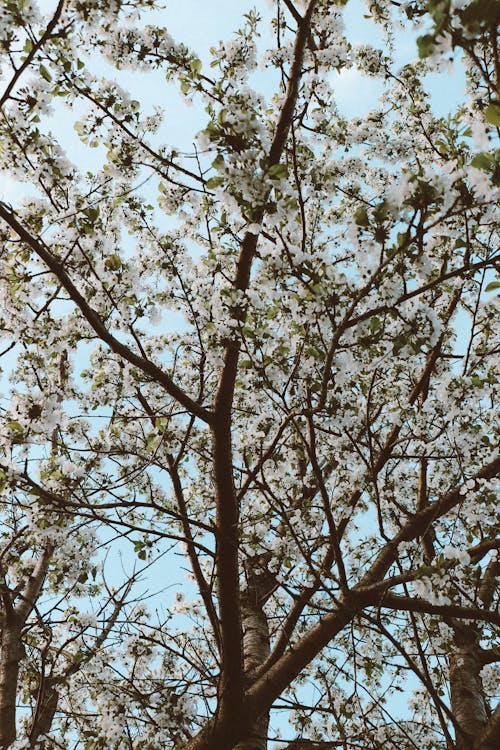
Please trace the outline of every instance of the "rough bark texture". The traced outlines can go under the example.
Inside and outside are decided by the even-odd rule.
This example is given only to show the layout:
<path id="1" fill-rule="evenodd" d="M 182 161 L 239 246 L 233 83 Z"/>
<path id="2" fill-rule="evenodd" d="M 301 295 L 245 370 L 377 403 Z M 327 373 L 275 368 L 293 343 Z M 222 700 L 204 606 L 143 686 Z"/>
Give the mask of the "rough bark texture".
<path id="1" fill-rule="evenodd" d="M 498 584 L 498 579 L 500 576 L 500 560 L 494 558 L 489 563 L 484 574 L 478 594 L 478 597 L 487 608 L 491 605 L 496 588 Z"/>
<path id="2" fill-rule="evenodd" d="M 477 738 L 473 746 L 473 750 L 498 750 L 500 747 L 500 706 L 499 704 L 479 738 Z"/>
<path id="3" fill-rule="evenodd" d="M 59 695 L 55 687 L 51 685 L 49 680 L 41 680 L 41 684 L 37 700 L 37 705 L 29 736 L 30 742 L 30 747 L 34 747 L 37 743 L 37 747 L 43 750 L 45 744 L 40 742 L 40 738 L 43 738 L 50 730 L 55 713 L 58 705 Z"/>
<path id="4" fill-rule="evenodd" d="M 246 682 L 251 682 L 256 671 L 266 659 L 270 652 L 270 638 L 267 619 L 263 606 L 275 586 L 275 579 L 267 570 L 265 556 L 259 556 L 250 561 L 247 565 L 247 586 L 241 597 L 241 607 L 243 634 L 244 664 Z M 235 750 L 266 750 L 269 719 L 269 713 L 265 712 L 253 722 L 251 733 L 236 746 Z"/>
<path id="5" fill-rule="evenodd" d="M 479 735 L 474 738 L 473 750 L 498 750 L 500 747 L 500 705 L 499 703 L 491 716 Z M 484 573 L 478 595 L 479 598 L 485 607 L 490 607 L 498 585 L 498 581 L 500 574 L 500 562 L 497 557 L 493 557 L 490 561 Z M 500 658 L 496 653 L 492 652 L 488 654 L 481 650 L 482 664 L 490 663 L 500 660 Z"/>
<path id="6" fill-rule="evenodd" d="M 14 612 L 4 612 L 2 614 L 2 622 L 0 662 L 0 746 L 2 750 L 9 747 L 16 739 L 16 695 L 20 660 L 23 654 L 21 639 L 21 629 Z"/>
<path id="7" fill-rule="evenodd" d="M 483 731 L 488 721 L 488 709 L 485 699 L 480 673 L 482 667 L 477 629 L 470 627 L 461 626 L 455 628 L 455 648 L 450 657 L 450 679 L 451 707 L 461 731 L 457 730 L 456 743 L 457 750 L 471 750 L 475 740 Z"/>
<path id="8" fill-rule="evenodd" d="M 49 545 L 42 552 L 26 584 L 22 593 L 11 591 L 4 583 L 0 590 L 1 594 L 0 613 L 0 750 L 6 750 L 16 739 L 16 699 L 20 662 L 24 655 L 24 649 L 21 636 L 23 627 L 32 611 L 43 585 L 53 548 Z M 14 605 L 15 596 L 20 600 Z"/>

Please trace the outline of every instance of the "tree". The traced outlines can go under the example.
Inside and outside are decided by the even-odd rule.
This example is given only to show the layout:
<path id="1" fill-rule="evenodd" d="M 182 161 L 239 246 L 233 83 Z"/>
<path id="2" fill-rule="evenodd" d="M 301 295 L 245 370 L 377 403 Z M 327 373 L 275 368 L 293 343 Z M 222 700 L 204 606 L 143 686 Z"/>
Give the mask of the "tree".
<path id="1" fill-rule="evenodd" d="M 311 0 L 248 11 L 236 36 L 213 49 L 211 67 L 162 28 L 154 0 L 60 0 L 46 22 L 30 0 L 4 0 L 1 11 L 1 169 L 25 186 L 0 205 L 2 354 L 8 398 L 2 401 L 1 453 L 0 748 L 265 750 L 280 727 L 287 750 L 369 749 L 492 750 L 500 745 L 498 694 L 499 544 L 495 483 L 500 468 L 497 419 L 498 343 L 494 314 L 498 306 L 498 139 L 500 118 L 497 2 L 368 2 L 368 12 L 384 36 L 383 49 L 350 43 L 344 30 L 342 1 Z M 150 112 L 122 86 L 124 71 L 151 72 L 163 100 L 175 83 L 198 110 L 200 131 L 189 155 L 164 144 L 160 109 Z M 384 94 L 366 118 L 347 118 L 335 102 L 335 75 L 353 66 L 382 82 Z M 433 114 L 426 76 L 452 63 L 466 70 L 468 102 L 445 118 Z M 66 103 L 84 154 L 71 161 L 51 129 L 50 112 L 59 118 Z M 420 57 L 399 69 L 393 61 L 399 23 L 413 29 Z M 268 79 L 259 93 L 254 72 L 263 52 Z M 258 13 L 273 13 L 271 40 Z"/>

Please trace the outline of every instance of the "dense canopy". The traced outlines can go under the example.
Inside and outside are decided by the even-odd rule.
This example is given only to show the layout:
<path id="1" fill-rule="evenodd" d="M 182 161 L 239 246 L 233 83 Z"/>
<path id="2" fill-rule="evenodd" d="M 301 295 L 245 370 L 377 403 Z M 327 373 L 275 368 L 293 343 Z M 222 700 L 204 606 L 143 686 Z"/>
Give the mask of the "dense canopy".
<path id="1" fill-rule="evenodd" d="M 266 750 L 495 750 L 500 746 L 499 633 L 498 402 L 499 135 L 500 113 L 499 3 L 494 0 L 370 0 L 364 7 L 355 0 L 276 0 L 242 11 L 240 27 L 206 53 L 173 38 L 167 26 L 177 2 L 164 9 L 154 0 L 46 0 L 3 0 L 0 9 L 0 356 L 0 750 Z M 362 115 L 348 113 L 336 89 L 377 82 Z M 356 40 L 356 22 L 372 28 L 372 43 Z M 465 91 L 458 105 L 446 92 L 463 79 Z"/>

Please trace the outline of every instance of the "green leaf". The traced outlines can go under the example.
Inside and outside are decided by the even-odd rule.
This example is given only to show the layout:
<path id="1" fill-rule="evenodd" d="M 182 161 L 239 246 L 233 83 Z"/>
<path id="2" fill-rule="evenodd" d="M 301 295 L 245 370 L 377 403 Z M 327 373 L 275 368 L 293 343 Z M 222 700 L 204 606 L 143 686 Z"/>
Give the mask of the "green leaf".
<path id="1" fill-rule="evenodd" d="M 224 178 L 220 176 L 210 178 L 206 183 L 206 187 L 209 189 L 213 189 L 216 188 L 220 186 L 224 183 Z"/>
<path id="2" fill-rule="evenodd" d="M 275 164 L 270 167 L 268 171 L 268 176 L 273 180 L 277 180 L 286 179 L 288 176 L 288 167 L 284 164 Z"/>
<path id="3" fill-rule="evenodd" d="M 389 203 L 385 200 L 384 200 L 374 208 L 373 213 L 375 219 L 378 223 L 382 223 L 387 218 L 389 211 L 389 207 L 390 209 Z"/>
<path id="4" fill-rule="evenodd" d="M 218 154 L 214 160 L 213 159 L 212 165 L 216 170 L 220 170 L 224 168 L 225 167 L 225 163 L 224 158 L 221 154 Z"/>
<path id="5" fill-rule="evenodd" d="M 478 169 L 485 170 L 489 170 L 492 164 L 492 160 L 489 154 L 485 152 L 480 152 L 482 153 L 477 154 L 471 162 L 471 166 L 472 166 Z"/>
<path id="6" fill-rule="evenodd" d="M 105 267 L 109 270 L 115 271 L 121 268 L 122 264 L 121 257 L 116 253 L 111 255 L 106 259 L 105 263 Z"/>
<path id="7" fill-rule="evenodd" d="M 196 58 L 190 61 L 190 68 L 193 74 L 198 75 L 201 71 L 202 67 L 202 63 L 200 59 Z"/>
<path id="8" fill-rule="evenodd" d="M 424 577 L 430 577 L 435 572 L 435 568 L 429 565 L 421 565 L 417 570 L 415 576 L 416 579 L 420 579 Z"/>
<path id="9" fill-rule="evenodd" d="M 380 330 L 382 326 L 382 324 L 379 318 L 377 317 L 372 317 L 369 324 L 370 330 L 373 334 L 374 333 Z"/>
<path id="10" fill-rule="evenodd" d="M 42 64 L 41 64 L 39 68 L 39 71 L 41 75 L 46 81 L 50 82 L 52 79 L 52 77 L 50 73 L 46 67 Z"/>
<path id="11" fill-rule="evenodd" d="M 421 59 L 425 58 L 429 56 L 435 44 L 434 36 L 430 34 L 426 34 L 417 38 L 417 42 L 418 54 Z"/>
<path id="12" fill-rule="evenodd" d="M 355 223 L 359 226 L 369 226 L 369 222 L 367 210 L 366 206 L 362 206 L 355 210 L 354 219 Z"/>
<path id="13" fill-rule="evenodd" d="M 155 432 L 151 432 L 148 436 L 146 442 L 146 450 L 149 452 L 153 452 L 157 446 L 158 442 L 158 436 Z"/>
<path id="14" fill-rule="evenodd" d="M 485 117 L 487 121 L 495 126 L 500 127 L 500 104 L 496 103 L 491 103 L 487 108 L 485 112 Z"/>
<path id="15" fill-rule="evenodd" d="M 393 346 L 393 353 L 397 355 L 408 343 L 408 337 L 404 334 L 400 334 L 394 339 Z"/>
<path id="16" fill-rule="evenodd" d="M 13 444 L 19 444 L 23 442 L 24 433 L 24 429 L 22 425 L 16 420 L 11 420 L 6 423 L 7 428 L 11 433 L 11 439 Z"/>
<path id="17" fill-rule="evenodd" d="M 145 542 L 141 541 L 137 541 L 135 542 L 134 543 L 134 551 L 137 555 L 139 559 L 144 560 L 145 560 L 147 555 L 146 546 Z"/>
<path id="18" fill-rule="evenodd" d="M 216 125 L 212 122 L 210 122 L 207 126 L 203 132 L 204 132 L 210 141 L 216 140 L 216 139 L 220 137 L 220 132 Z"/>
<path id="19" fill-rule="evenodd" d="M 86 208 L 83 212 L 92 223 L 94 223 L 98 217 L 99 215 L 99 209 L 100 208 L 91 206 L 91 207 Z"/>
<path id="20" fill-rule="evenodd" d="M 500 288 L 500 281 L 494 281 L 489 283 L 488 283 L 485 289 L 486 292 L 490 292 Z"/>

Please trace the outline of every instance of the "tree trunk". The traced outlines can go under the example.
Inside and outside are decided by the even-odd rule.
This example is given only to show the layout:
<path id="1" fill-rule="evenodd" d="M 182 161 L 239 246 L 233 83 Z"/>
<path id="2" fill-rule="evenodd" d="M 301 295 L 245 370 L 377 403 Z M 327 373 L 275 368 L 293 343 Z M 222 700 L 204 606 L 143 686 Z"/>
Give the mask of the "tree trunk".
<path id="1" fill-rule="evenodd" d="M 455 647 L 450 657 L 450 678 L 451 708 L 459 726 L 456 735 L 456 744 L 457 750 L 471 750 L 476 739 L 484 729 L 488 721 L 488 708 L 485 698 L 480 672 L 483 665 L 481 661 L 477 630 L 473 626 L 456 625 L 455 630 Z"/>
<path id="2" fill-rule="evenodd" d="M 256 671 L 270 653 L 270 639 L 267 618 L 263 608 L 265 602 L 274 589 L 275 585 L 275 579 L 267 570 L 266 566 L 267 560 L 262 556 L 258 556 L 249 561 L 246 566 L 248 584 L 241 597 L 241 609 L 243 636 L 244 666 L 246 683 L 250 684 Z M 267 712 L 256 719 L 248 736 L 235 746 L 235 750 L 266 750 L 269 719 L 269 713 Z"/>
<path id="3" fill-rule="evenodd" d="M 467 625 L 453 621 L 452 625 L 454 632 L 454 641 L 455 647 L 450 657 L 450 679 L 451 707 L 459 727 L 456 738 L 456 750 L 497 750 L 500 742 L 500 714 L 499 706 L 492 717 L 485 696 L 480 672 L 485 663 L 484 654 L 479 645 L 481 633 L 477 626 Z M 481 603 L 487 608 L 491 605 L 500 573 L 500 562 L 494 557 L 489 563 L 484 572 L 478 594 Z"/>
<path id="4" fill-rule="evenodd" d="M 43 549 L 35 565 L 32 573 L 29 577 L 22 593 L 10 591 L 4 583 L 0 589 L 1 600 L 0 607 L 0 750 L 6 750 L 16 739 L 16 697 L 17 693 L 20 661 L 24 656 L 24 648 L 21 636 L 22 630 L 27 621 L 40 594 L 53 550 L 52 544 Z M 15 607 L 13 602 L 16 595 L 19 599 L 19 603 Z"/>
<path id="5" fill-rule="evenodd" d="M 12 610 L 11 613 L 3 612 L 1 627 L 0 678 L 0 749 L 5 750 L 16 740 L 16 697 L 19 669 L 19 663 L 23 654 L 23 650 L 21 642 L 21 633 L 19 625 L 15 620 L 15 616 Z"/>
<path id="6" fill-rule="evenodd" d="M 473 747 L 473 750 L 497 750 L 500 746 L 500 705 L 498 705 L 494 713 L 480 736 L 476 741 Z"/>
<path id="7" fill-rule="evenodd" d="M 35 713 L 29 735 L 30 747 L 36 746 L 42 750 L 45 743 L 40 742 L 40 738 L 47 734 L 50 730 L 57 707 L 59 698 L 58 692 L 48 679 L 44 680 L 41 674 L 40 678 L 41 682 Z"/>

